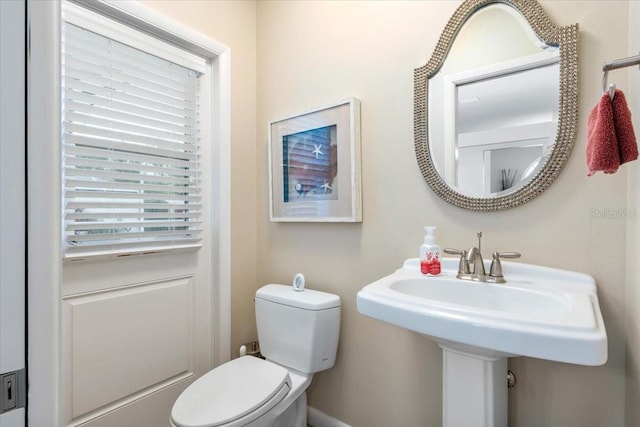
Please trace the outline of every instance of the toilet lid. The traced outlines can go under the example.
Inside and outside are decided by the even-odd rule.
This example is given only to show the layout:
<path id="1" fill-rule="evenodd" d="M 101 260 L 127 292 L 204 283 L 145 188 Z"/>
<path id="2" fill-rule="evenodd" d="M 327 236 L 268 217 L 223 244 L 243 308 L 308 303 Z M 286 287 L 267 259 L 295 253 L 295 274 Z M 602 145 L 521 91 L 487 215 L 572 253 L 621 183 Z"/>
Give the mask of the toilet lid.
<path id="1" fill-rule="evenodd" d="M 244 356 L 219 366 L 201 377 L 183 391 L 173 406 L 171 414 L 172 421 L 177 425 L 183 427 L 212 427 L 230 423 L 255 411 L 255 418 L 267 412 L 283 399 L 291 386 L 291 382 L 288 371 L 284 368 L 273 363 L 251 356 Z M 249 420 L 244 419 L 243 424 Z"/>

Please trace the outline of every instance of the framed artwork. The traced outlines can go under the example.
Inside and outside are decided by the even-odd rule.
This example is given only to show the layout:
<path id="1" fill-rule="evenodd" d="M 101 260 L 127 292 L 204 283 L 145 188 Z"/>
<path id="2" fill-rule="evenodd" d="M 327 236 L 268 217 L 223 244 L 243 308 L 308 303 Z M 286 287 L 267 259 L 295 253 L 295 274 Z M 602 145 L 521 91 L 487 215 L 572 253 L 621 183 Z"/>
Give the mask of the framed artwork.
<path id="1" fill-rule="evenodd" d="M 351 98 L 339 103 L 269 123 L 270 220 L 282 222 L 362 222 L 360 143 L 360 104 L 358 99 Z"/>

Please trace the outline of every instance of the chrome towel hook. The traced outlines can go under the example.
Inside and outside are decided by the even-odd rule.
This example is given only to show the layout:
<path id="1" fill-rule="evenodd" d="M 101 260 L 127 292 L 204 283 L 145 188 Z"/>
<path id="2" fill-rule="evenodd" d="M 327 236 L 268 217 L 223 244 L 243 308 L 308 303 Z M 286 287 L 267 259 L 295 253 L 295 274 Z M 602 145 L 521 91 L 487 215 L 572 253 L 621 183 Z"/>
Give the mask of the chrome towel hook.
<path id="1" fill-rule="evenodd" d="M 605 69 L 604 72 L 602 80 L 602 94 L 606 93 L 608 89 L 609 97 L 611 99 L 613 99 L 615 94 L 616 86 L 615 84 L 610 84 L 607 90 L 608 69 Z"/>
<path id="2" fill-rule="evenodd" d="M 640 65 L 640 55 L 638 55 L 629 57 L 616 60 L 609 61 L 604 63 L 602 68 L 604 73 L 602 80 L 602 93 L 604 94 L 607 90 L 607 85 L 608 71 L 611 70 L 637 65 Z M 608 88 L 610 99 L 614 97 L 616 88 L 615 84 L 611 84 Z"/>

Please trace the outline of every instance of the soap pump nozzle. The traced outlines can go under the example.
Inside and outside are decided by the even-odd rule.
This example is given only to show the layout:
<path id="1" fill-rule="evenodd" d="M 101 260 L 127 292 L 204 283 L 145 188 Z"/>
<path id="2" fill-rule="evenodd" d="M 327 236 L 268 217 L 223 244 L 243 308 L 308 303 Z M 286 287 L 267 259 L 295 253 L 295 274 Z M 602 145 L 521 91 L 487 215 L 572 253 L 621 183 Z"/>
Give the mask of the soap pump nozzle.
<path id="1" fill-rule="evenodd" d="M 424 243 L 430 245 L 436 244 L 435 243 L 435 233 L 436 227 L 434 226 L 425 226 L 424 228 L 425 230 Z"/>

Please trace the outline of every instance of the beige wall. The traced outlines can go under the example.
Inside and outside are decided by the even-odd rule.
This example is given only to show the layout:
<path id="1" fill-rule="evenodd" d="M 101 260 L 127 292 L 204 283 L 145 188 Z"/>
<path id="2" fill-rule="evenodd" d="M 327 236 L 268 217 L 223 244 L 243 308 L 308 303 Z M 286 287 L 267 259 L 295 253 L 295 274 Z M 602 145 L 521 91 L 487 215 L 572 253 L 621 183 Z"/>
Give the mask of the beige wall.
<path id="1" fill-rule="evenodd" d="M 231 236 L 232 328 L 231 350 L 234 357 L 241 344 L 255 339 L 256 333 L 253 300 L 257 282 L 255 261 L 256 257 L 256 202 L 257 194 L 256 181 L 256 93 L 256 2 L 240 0 L 220 1 L 189 0 L 170 1 L 143 1 L 148 6 L 225 44 L 231 48 L 232 95 L 231 152 Z"/>
<path id="2" fill-rule="evenodd" d="M 473 213 L 451 206 L 434 195 L 427 187 L 418 170 L 413 150 L 413 69 L 428 60 L 441 30 L 460 1 L 361 2 L 335 1 L 295 2 L 259 1 L 257 11 L 258 96 L 257 100 L 258 236 L 258 282 L 288 282 L 296 272 L 304 272 L 309 287 L 337 293 L 342 297 L 343 315 L 339 355 L 335 368 L 317 375 L 308 395 L 311 405 L 353 426 L 436 426 L 441 424 L 441 355 L 437 346 L 419 335 L 361 316 L 356 309 L 356 293 L 361 287 L 400 266 L 405 258 L 416 256 L 422 237 L 422 225 L 437 225 L 442 246 L 467 247 L 474 243 L 475 231 L 484 231 L 485 256 L 493 250 L 518 250 L 524 254 L 522 261 L 589 273 L 596 278 L 609 337 L 609 361 L 604 367 L 583 367 L 526 358 L 514 359 L 509 364 L 518 377 L 518 386 L 510 391 L 510 426 L 624 426 L 625 409 L 625 260 L 627 220 L 592 219 L 592 210 L 626 209 L 627 170 L 638 167 L 632 164 L 613 176 L 598 175 L 587 179 L 584 156 L 587 111 L 599 97 L 602 61 L 627 55 L 629 2 L 581 1 L 544 1 L 543 6 L 557 24 L 566 25 L 578 22 L 581 30 L 580 57 L 581 72 L 579 133 L 574 153 L 557 181 L 542 196 L 522 207 L 499 213 Z M 267 121 L 337 101 L 354 95 L 362 100 L 362 154 L 364 221 L 360 224 L 290 224 L 268 222 Z M 621 89 L 627 87 L 627 72 L 610 75 Z"/>
<path id="3" fill-rule="evenodd" d="M 640 169 L 636 166 L 629 169 L 629 186 L 628 191 L 629 199 L 628 210 L 635 214 L 635 219 L 628 222 L 627 285 L 627 294 L 625 300 L 627 317 L 626 318 L 627 349 L 626 366 L 626 427 L 634 427 L 640 425 L 640 283 L 640 271 L 638 267 L 638 260 L 640 256 Z M 636 136 L 640 138 L 640 73 L 636 67 L 628 68 L 629 80 L 628 100 L 633 117 Z M 640 20 L 640 2 L 630 2 L 629 23 L 630 23 L 628 56 L 637 55 L 640 51 L 640 28 L 638 24 Z"/>

